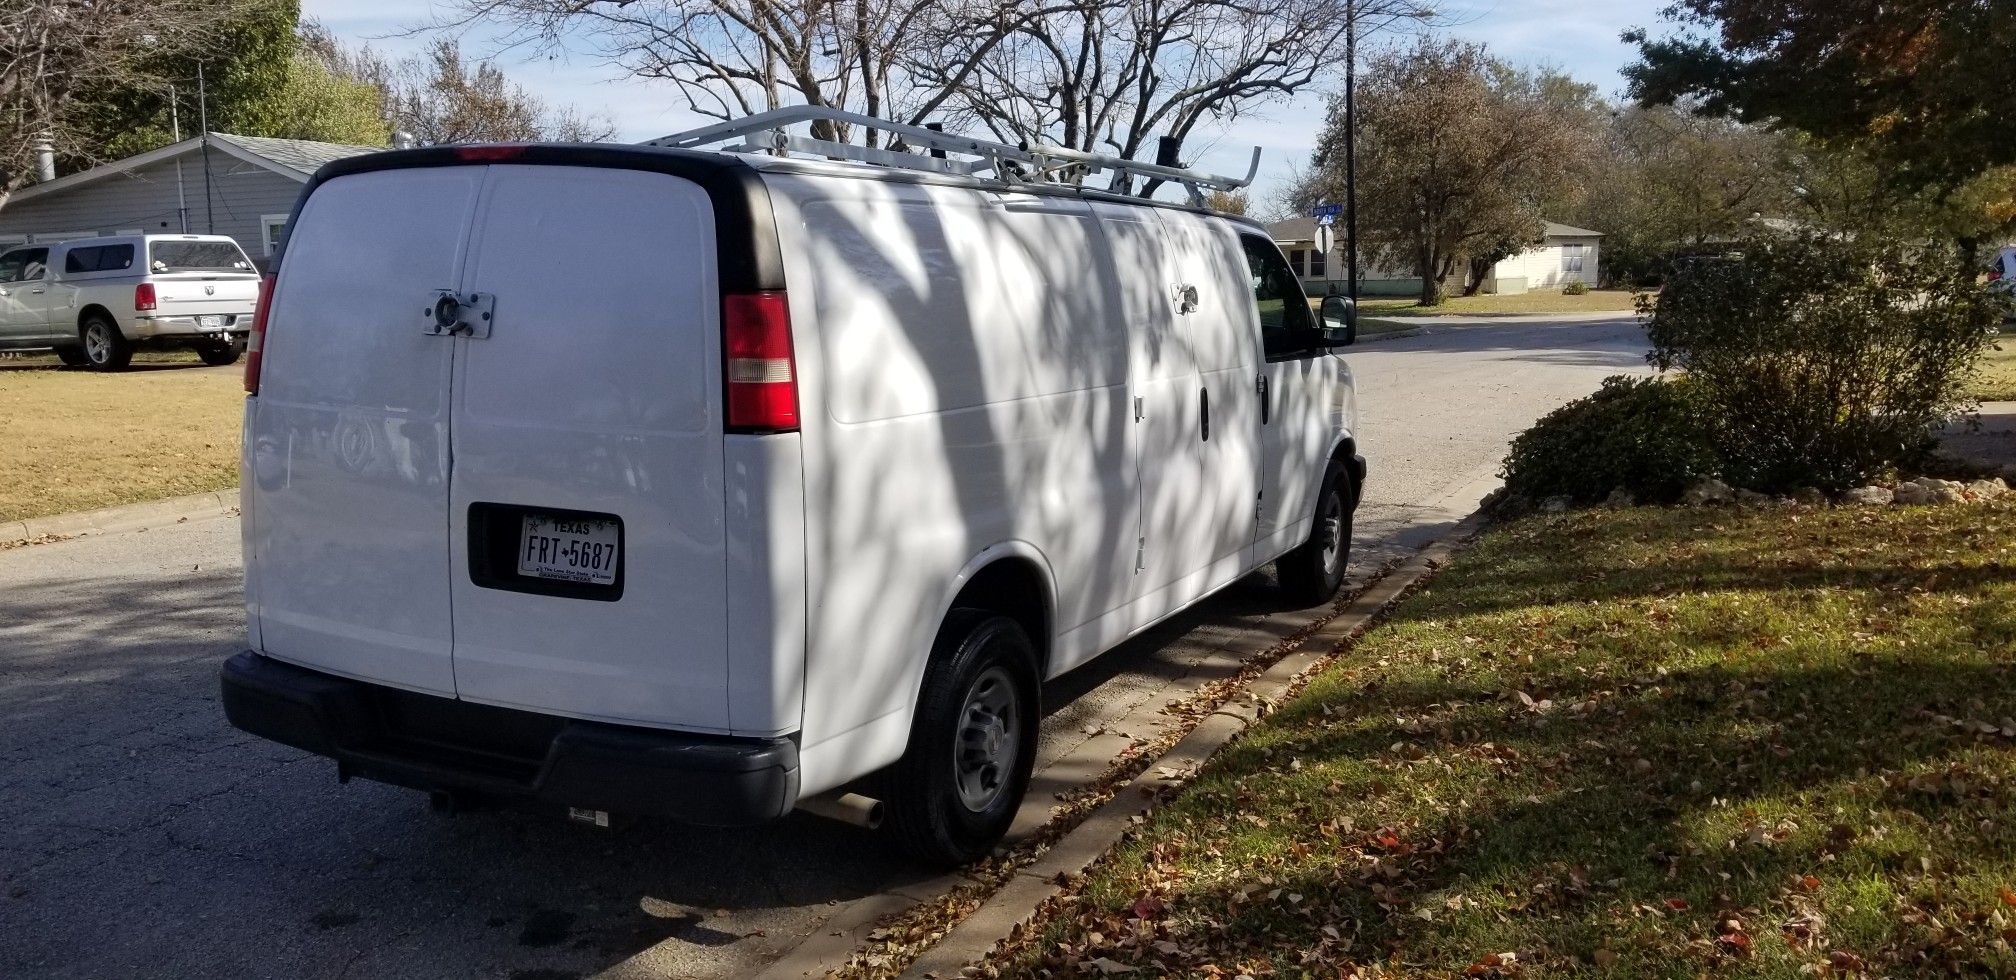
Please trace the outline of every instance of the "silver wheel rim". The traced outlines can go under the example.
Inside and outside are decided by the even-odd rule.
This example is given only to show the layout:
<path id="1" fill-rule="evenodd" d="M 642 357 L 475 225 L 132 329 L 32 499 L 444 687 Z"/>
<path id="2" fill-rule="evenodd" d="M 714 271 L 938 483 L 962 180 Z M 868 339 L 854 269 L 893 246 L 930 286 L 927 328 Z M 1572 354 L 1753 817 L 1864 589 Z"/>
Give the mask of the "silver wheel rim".
<path id="1" fill-rule="evenodd" d="M 1340 495 L 1333 490 L 1326 497 L 1321 519 L 1323 539 L 1322 559 L 1324 569 L 1334 573 L 1338 565 L 1344 540 L 1344 515 Z"/>
<path id="2" fill-rule="evenodd" d="M 980 674 L 968 689 L 959 715 L 960 721 L 953 759 L 955 783 L 961 802 L 970 812 L 984 812 L 1005 793 L 1020 752 L 1018 727 L 1019 696 L 1007 670 L 995 666 Z"/>
<path id="3" fill-rule="evenodd" d="M 93 363 L 103 363 L 109 355 L 110 344 L 103 325 L 94 321 L 86 327 L 84 338 L 87 356 Z"/>

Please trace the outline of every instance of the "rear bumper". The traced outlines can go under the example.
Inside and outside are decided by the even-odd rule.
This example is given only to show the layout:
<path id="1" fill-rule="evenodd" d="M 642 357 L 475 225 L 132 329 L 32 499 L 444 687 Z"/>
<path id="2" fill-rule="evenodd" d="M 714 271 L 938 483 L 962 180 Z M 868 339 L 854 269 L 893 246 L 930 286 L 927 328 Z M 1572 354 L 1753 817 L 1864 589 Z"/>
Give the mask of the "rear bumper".
<path id="1" fill-rule="evenodd" d="M 796 744 L 790 738 L 750 739 L 709 736 L 583 721 L 406 692 L 297 667 L 247 651 L 230 658 L 222 669 L 222 697 L 228 721 L 246 732 L 337 760 L 340 773 L 427 791 L 450 791 L 619 813 L 659 815 L 706 826 L 744 826 L 776 819 L 796 804 L 799 770 Z"/>
<path id="2" fill-rule="evenodd" d="M 219 314 L 224 320 L 223 327 L 203 327 L 196 315 L 180 316 L 135 316 L 129 339 L 191 339 L 207 337 L 243 337 L 249 333 L 253 317 L 247 314 Z"/>

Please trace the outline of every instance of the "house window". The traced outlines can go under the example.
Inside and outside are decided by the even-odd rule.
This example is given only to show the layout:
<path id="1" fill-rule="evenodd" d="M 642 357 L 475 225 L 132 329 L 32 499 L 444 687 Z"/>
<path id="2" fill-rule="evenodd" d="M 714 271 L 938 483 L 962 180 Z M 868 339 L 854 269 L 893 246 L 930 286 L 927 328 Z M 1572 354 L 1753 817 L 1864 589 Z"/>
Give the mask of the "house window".
<path id="1" fill-rule="evenodd" d="M 1288 258 L 1291 269 L 1299 276 L 1304 268 L 1305 260 L 1305 251 L 1301 249 L 1293 249 L 1288 252 Z"/>
<path id="2" fill-rule="evenodd" d="M 283 233 L 289 217 L 287 214 L 269 214 L 261 216 L 263 255 L 270 258 L 278 251 Z"/>
<path id="3" fill-rule="evenodd" d="M 1562 246 L 1562 272 L 1579 274 L 1584 271 L 1584 259 L 1586 246 L 1582 244 L 1567 244 Z"/>
<path id="4" fill-rule="evenodd" d="M 1309 255 L 1307 276 L 1311 278 L 1327 278 L 1327 253 L 1319 250 L 1311 250 Z"/>

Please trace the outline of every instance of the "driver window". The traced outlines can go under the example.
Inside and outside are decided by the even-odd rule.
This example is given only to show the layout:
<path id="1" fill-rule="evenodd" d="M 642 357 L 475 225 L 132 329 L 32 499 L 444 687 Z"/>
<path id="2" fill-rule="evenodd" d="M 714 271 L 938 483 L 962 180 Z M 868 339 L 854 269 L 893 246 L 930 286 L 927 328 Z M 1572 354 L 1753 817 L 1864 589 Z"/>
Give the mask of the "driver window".
<path id="1" fill-rule="evenodd" d="M 0 258 L 0 281 L 21 282 L 37 281 L 43 278 L 48 252 L 46 248 L 19 250 Z"/>
<path id="2" fill-rule="evenodd" d="M 1313 351 L 1316 332 L 1313 316 L 1299 280 L 1288 267 L 1279 250 L 1271 241 L 1255 236 L 1242 236 L 1241 240 L 1247 262 L 1254 303 L 1261 329 L 1264 353 L 1269 359 Z"/>

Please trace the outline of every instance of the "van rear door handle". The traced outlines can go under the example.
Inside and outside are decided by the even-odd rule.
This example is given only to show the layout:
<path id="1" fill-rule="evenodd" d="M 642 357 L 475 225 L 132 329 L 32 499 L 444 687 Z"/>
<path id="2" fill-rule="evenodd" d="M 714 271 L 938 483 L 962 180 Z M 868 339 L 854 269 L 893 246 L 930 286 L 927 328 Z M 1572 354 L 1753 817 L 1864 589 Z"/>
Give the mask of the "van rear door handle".
<path id="1" fill-rule="evenodd" d="M 1208 442 L 1210 435 L 1210 414 L 1208 392 L 1208 388 L 1200 388 L 1200 414 L 1201 436 L 1202 441 Z"/>

